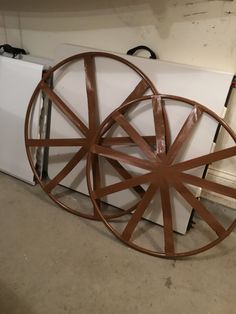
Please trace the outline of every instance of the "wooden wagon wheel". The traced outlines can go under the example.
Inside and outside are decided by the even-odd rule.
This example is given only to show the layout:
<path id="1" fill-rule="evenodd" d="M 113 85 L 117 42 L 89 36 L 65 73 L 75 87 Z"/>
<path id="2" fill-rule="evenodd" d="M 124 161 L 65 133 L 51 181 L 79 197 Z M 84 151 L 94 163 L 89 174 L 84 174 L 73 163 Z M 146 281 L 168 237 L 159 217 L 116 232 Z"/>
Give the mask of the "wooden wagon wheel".
<path id="1" fill-rule="evenodd" d="M 43 78 L 39 83 L 34 92 L 30 101 L 26 115 L 25 124 L 25 142 L 28 158 L 36 179 L 43 189 L 50 197 L 56 203 L 66 210 L 80 216 L 93 219 L 99 218 L 94 213 L 93 209 L 89 212 L 85 212 L 77 207 L 78 201 L 75 208 L 60 199 L 54 191 L 56 187 L 60 186 L 61 181 L 69 174 L 71 173 L 81 160 L 85 158 L 90 145 L 91 140 L 99 124 L 97 111 L 98 109 L 97 98 L 96 73 L 96 60 L 100 58 L 106 58 L 122 64 L 126 67 L 126 73 L 135 72 L 139 78 L 139 81 L 135 88 L 131 90 L 125 102 L 135 99 L 144 95 L 147 91 L 151 91 L 151 94 L 158 94 L 157 90 L 145 74 L 135 66 L 123 58 L 108 53 L 98 52 L 89 52 L 72 56 L 62 61 L 46 72 Z M 84 68 L 85 86 L 87 96 L 88 116 L 88 124 L 84 123 L 79 115 L 74 112 L 69 103 L 62 99 L 54 89 L 48 82 L 58 70 L 62 71 L 68 66 L 73 65 L 78 62 L 81 62 Z M 37 137 L 33 134 L 33 128 L 34 112 L 38 110 L 36 106 L 37 101 L 41 94 L 44 99 L 46 97 L 61 114 L 63 118 L 69 120 L 78 131 L 78 138 L 50 138 L 50 121 L 47 122 L 47 130 L 44 136 Z M 79 148 L 74 155 L 58 173 L 53 178 L 49 178 L 47 173 L 40 175 L 35 164 L 35 149 L 45 149 L 47 152 L 54 147 L 59 148 L 64 147 Z M 118 161 L 113 161 L 112 164 L 122 176 L 127 177 L 127 173 L 121 166 Z M 96 180 L 98 180 L 99 174 L 98 166 L 94 163 L 93 167 L 95 174 Z M 83 88 L 80 85 L 73 88 Z"/>
<path id="2" fill-rule="evenodd" d="M 167 95 L 145 97 L 126 103 L 108 116 L 101 125 L 92 143 L 87 163 L 87 179 L 91 198 L 96 209 L 101 218 L 110 231 L 119 239 L 131 247 L 142 252 L 159 257 L 180 257 L 192 255 L 202 252 L 212 247 L 229 235 L 236 225 L 236 212 L 232 210 L 227 220 L 223 217 L 225 213 L 214 212 L 203 204 L 202 200 L 193 192 L 192 187 L 197 187 L 236 199 L 236 189 L 217 183 L 198 175 L 192 174 L 191 170 L 222 160 L 232 160 L 236 154 L 236 135 L 230 127 L 219 117 L 215 113 L 203 106 L 193 101 L 180 97 Z M 212 120 L 226 132 L 232 141 L 233 146 L 186 160 L 179 159 L 183 147 L 190 139 L 192 133 L 198 131 L 198 124 L 204 116 Z M 135 206 L 132 210 L 132 214 L 127 214 L 124 220 L 108 221 L 98 205 L 97 200 L 119 193 L 123 193 L 134 187 L 142 188 L 142 195 L 136 194 Z M 161 149 L 165 130 L 161 113 L 161 101 L 167 103 L 173 101 L 178 104 L 188 106 L 190 111 L 167 152 Z M 101 185 L 100 187 L 94 186 L 91 176 L 91 169 L 93 161 L 98 158 L 103 162 L 108 158 L 114 161 L 119 161 L 130 174 L 129 178 L 125 179 L 121 178 L 114 183 Z M 171 198 L 171 191 L 175 191 L 181 199 L 195 209 L 198 221 L 190 231 L 184 236 L 174 232 L 172 203 Z M 151 143 L 143 136 L 142 127 L 138 129 L 132 123 L 132 118 L 123 114 L 134 106 L 142 107 L 146 101 L 150 102 L 153 119 L 145 122 L 153 123 L 156 140 L 156 144 Z M 161 212 L 163 219 L 163 227 L 149 222 L 142 218 L 157 193 L 159 193 Z M 107 130 L 111 125 L 123 130 L 130 140 L 126 139 L 128 149 L 125 151 L 120 150 L 119 143 L 110 138 Z M 131 155 L 128 150 L 130 143 L 134 143 L 140 150 L 140 155 Z M 193 239 L 195 235 L 204 238 L 200 241 Z M 155 235 L 153 229 L 158 230 Z M 177 209 L 175 215 L 179 214 Z M 153 211 L 158 209 L 153 207 Z"/>

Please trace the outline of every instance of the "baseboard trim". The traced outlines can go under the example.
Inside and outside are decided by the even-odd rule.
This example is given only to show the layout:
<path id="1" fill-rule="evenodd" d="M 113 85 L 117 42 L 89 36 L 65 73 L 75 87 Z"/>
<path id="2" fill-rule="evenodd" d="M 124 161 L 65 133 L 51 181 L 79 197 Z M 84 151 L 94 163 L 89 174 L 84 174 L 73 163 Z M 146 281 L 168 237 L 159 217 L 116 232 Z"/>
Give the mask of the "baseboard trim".
<path id="1" fill-rule="evenodd" d="M 236 175 L 217 169 L 212 168 L 210 167 L 207 174 L 206 178 L 217 183 L 225 185 L 231 187 L 236 188 Z M 220 195 L 220 194 L 209 191 L 202 189 L 201 196 L 202 197 L 215 202 L 231 208 L 236 209 L 236 199 L 235 199 L 225 196 Z"/>

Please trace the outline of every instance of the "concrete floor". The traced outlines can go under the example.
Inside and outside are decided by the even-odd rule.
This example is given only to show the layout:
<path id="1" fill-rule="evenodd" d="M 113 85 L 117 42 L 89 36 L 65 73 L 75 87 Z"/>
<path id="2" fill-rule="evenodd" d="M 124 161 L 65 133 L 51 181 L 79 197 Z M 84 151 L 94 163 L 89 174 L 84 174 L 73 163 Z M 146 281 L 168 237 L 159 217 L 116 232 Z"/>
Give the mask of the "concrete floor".
<path id="1" fill-rule="evenodd" d="M 145 255 L 128 248 L 119 242 L 107 231 L 102 223 L 81 219 L 60 209 L 46 197 L 39 187 L 32 187 L 11 177 L 0 173 L 0 314 L 86 314 L 127 314 L 163 314 L 182 313 L 203 314 L 231 314 L 236 312 L 236 232 L 216 247 L 202 254 L 183 260 L 165 260 Z"/>

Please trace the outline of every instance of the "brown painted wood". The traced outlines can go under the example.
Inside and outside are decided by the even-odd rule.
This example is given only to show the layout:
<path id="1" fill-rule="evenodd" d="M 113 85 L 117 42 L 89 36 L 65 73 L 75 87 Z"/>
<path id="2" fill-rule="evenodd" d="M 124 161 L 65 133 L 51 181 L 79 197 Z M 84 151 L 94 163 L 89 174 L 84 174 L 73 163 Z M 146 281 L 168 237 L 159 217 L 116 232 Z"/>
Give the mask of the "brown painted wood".
<path id="1" fill-rule="evenodd" d="M 71 172 L 80 160 L 86 157 L 92 139 L 100 123 L 98 115 L 97 90 L 96 81 L 96 60 L 100 58 L 106 58 L 116 62 L 125 64 L 127 68 L 127 72 L 136 72 L 140 79 L 137 85 L 130 93 L 121 105 L 126 102 L 142 96 L 145 92 L 149 90 L 151 94 L 157 94 L 158 92 L 148 77 L 139 69 L 133 64 L 122 58 L 112 54 L 100 52 L 89 52 L 72 56 L 60 62 L 48 71 L 44 73 L 43 79 L 39 83 L 32 96 L 27 110 L 25 122 L 25 140 L 27 155 L 36 179 L 51 199 L 64 209 L 74 214 L 87 218 L 94 219 L 98 219 L 97 212 L 87 214 L 79 208 L 75 210 L 65 203 L 62 202 L 53 192 L 54 188 Z M 82 62 L 84 66 L 85 82 L 88 107 L 88 125 L 82 121 L 79 115 L 70 109 L 70 104 L 60 98 L 51 85 L 49 86 L 48 81 L 54 74 L 58 70 L 62 71 L 69 65 L 76 62 Z M 61 112 L 64 119 L 68 119 L 78 130 L 78 138 L 70 138 L 56 139 L 50 138 L 50 132 L 47 132 L 47 138 L 36 139 L 31 136 L 32 123 L 31 122 L 37 98 L 40 93 L 44 93 L 51 102 L 52 106 L 56 107 Z M 50 152 L 50 147 L 77 147 L 81 149 L 66 165 L 55 177 L 50 180 L 46 176 L 46 179 L 40 177 L 35 166 L 34 151 L 38 148 L 46 149 Z M 94 186 L 97 188 L 101 185 L 98 159 L 94 158 L 93 172 L 94 174 Z M 126 179 L 129 175 L 128 172 L 121 168 L 120 162 L 113 160 L 112 165 L 116 164 L 117 172 Z M 142 186 L 137 186 L 133 188 L 138 194 L 140 199 L 143 192 Z M 121 145 L 127 141 L 127 139 L 119 139 Z M 118 215 L 112 214 L 111 218 L 121 216 L 122 214 Z M 126 212 L 130 212 L 134 209 L 130 208 Z M 133 142 L 129 138 L 128 142 Z M 84 155 L 81 159 L 80 154 Z M 80 89 L 80 86 L 75 87 Z"/>
<path id="2" fill-rule="evenodd" d="M 118 108 L 105 119 L 92 141 L 88 158 L 87 172 L 88 186 L 93 203 L 107 228 L 120 240 L 136 250 L 155 256 L 170 258 L 184 257 L 200 253 L 219 243 L 228 236 L 236 226 L 236 219 L 232 218 L 228 227 L 224 227 L 221 221 L 203 205 L 185 185 L 190 184 L 231 197 L 236 198 L 235 189 L 186 173 L 184 171 L 207 165 L 212 162 L 226 159 L 236 155 L 236 146 L 232 147 L 174 164 L 176 156 L 180 154 L 182 146 L 190 140 L 190 134 L 193 130 L 197 133 L 198 122 L 203 114 L 207 114 L 217 121 L 236 143 L 236 134 L 225 122 L 213 112 L 205 107 L 191 100 L 177 96 L 160 95 L 154 96 L 145 96 L 129 102 Z M 209 229 L 215 231 L 215 239 L 209 238 L 209 242 L 200 247 L 190 247 L 185 252 L 179 251 L 174 239 L 178 236 L 174 234 L 170 191 L 175 188 L 180 196 L 193 207 Z M 120 191 L 130 190 L 135 186 L 141 186 L 142 184 L 149 185 L 148 189 L 142 196 L 123 230 L 116 229 L 100 211 L 96 204 L 97 200 L 104 196 Z M 138 227 L 149 204 L 156 194 L 160 190 L 163 220 L 163 227 L 164 249 L 151 250 L 137 243 L 137 235 L 133 241 L 133 235 Z M 95 154 L 101 158 L 105 158 L 122 164 L 122 168 L 126 169 L 126 165 L 131 165 L 138 168 L 149 170 L 148 174 L 129 177 L 125 178 L 126 174 L 122 175 L 124 179 L 120 182 L 93 190 L 89 173 L 91 166 L 91 158 Z M 189 105 L 192 110 L 170 147 L 164 135 L 170 128 L 163 129 L 163 123 L 169 117 L 163 118 L 165 110 L 158 110 L 165 100 L 172 100 Z M 155 132 L 154 138 L 152 134 L 149 141 L 145 138 L 141 131 L 133 130 L 132 123 L 125 118 L 125 114 L 135 107 L 140 106 L 148 100 L 152 103 Z M 129 155 L 112 148 L 117 144 L 126 147 L 132 146 L 131 141 L 137 145 L 145 156 L 141 158 Z M 115 124 L 121 126 L 129 134 L 130 139 L 124 138 L 122 143 L 119 139 L 109 137 L 109 127 Z M 156 147 L 158 150 L 160 138 L 164 141 L 167 158 L 162 147 L 156 155 Z M 156 248 L 160 247 L 157 240 Z M 157 158 L 153 158 L 153 151 Z"/>
<path id="3" fill-rule="evenodd" d="M 125 179 L 132 179 L 133 177 L 117 160 L 113 160 L 113 159 L 106 158 L 106 159 L 113 168 L 119 175 Z M 141 198 L 144 195 L 145 191 L 140 185 L 139 186 L 135 186 L 133 187 L 134 191 L 136 191 L 140 196 Z"/>
<path id="4" fill-rule="evenodd" d="M 72 138 L 68 139 L 64 138 L 59 139 L 55 139 L 49 138 L 51 139 L 30 139 L 26 140 L 26 145 L 30 147 L 65 147 L 70 146 L 68 147 L 79 146 L 84 146 L 86 143 L 86 139 L 80 138 Z"/>
<path id="5" fill-rule="evenodd" d="M 231 187 L 226 186 L 218 183 L 212 182 L 206 179 L 201 178 L 185 173 L 180 173 L 179 176 L 180 180 L 189 184 L 203 188 L 209 191 L 212 191 L 216 193 L 224 195 L 229 197 L 236 198 L 236 189 Z"/>
<path id="6" fill-rule="evenodd" d="M 148 158 L 155 161 L 157 157 L 156 156 L 147 143 L 143 138 L 136 130 L 125 118 L 121 113 L 117 112 L 113 115 L 113 118 L 127 133 L 133 141 L 135 143 L 140 147 L 142 151 L 147 157 Z"/>
<path id="7" fill-rule="evenodd" d="M 224 149 L 198 157 L 185 161 L 173 165 L 173 169 L 180 171 L 184 171 L 198 167 L 212 163 L 218 161 L 223 160 L 236 155 L 236 146 L 235 146 L 228 148 Z"/>
<path id="8" fill-rule="evenodd" d="M 141 220 L 144 213 L 154 196 L 157 190 L 158 186 L 155 184 L 151 184 L 144 195 L 138 206 L 122 233 L 121 236 L 124 241 L 129 241 L 139 221 Z"/>
<path id="9" fill-rule="evenodd" d="M 99 160 L 99 158 L 96 154 L 94 157 L 92 170 L 93 174 L 93 180 L 94 188 L 96 189 L 100 188 L 101 184 L 101 174 Z M 97 212 L 95 206 L 94 209 L 94 217 L 97 219 L 99 219 L 99 216 Z M 98 199 L 98 205 L 100 206 L 101 203 L 100 203 Z"/>
<path id="10" fill-rule="evenodd" d="M 96 86 L 96 82 L 95 71 L 96 73 L 95 65 L 95 61 L 93 56 L 89 55 L 87 55 L 84 59 L 85 78 L 86 82 L 86 88 L 88 104 L 88 120 L 89 128 L 90 132 L 94 132 L 99 124 L 98 112 L 97 95 Z"/>
<path id="11" fill-rule="evenodd" d="M 125 145 L 129 144 L 131 146 L 132 144 L 135 145 L 134 141 L 129 137 L 120 136 L 118 137 L 109 137 L 105 138 L 103 137 L 101 141 L 104 146 L 110 146 L 121 145 Z M 155 145 L 156 141 L 156 136 L 142 136 L 143 139 L 150 145 Z"/>
<path id="12" fill-rule="evenodd" d="M 143 175 L 124 180 L 124 181 L 107 186 L 93 191 L 93 197 L 97 199 L 107 195 L 122 191 L 128 188 L 130 188 L 152 181 L 154 178 L 155 180 L 155 174 L 151 173 L 149 173 L 144 175 Z"/>
<path id="13" fill-rule="evenodd" d="M 134 166 L 137 167 L 148 170 L 153 170 L 157 168 L 156 163 L 147 161 L 148 160 L 143 160 L 139 158 L 131 156 L 121 152 L 115 150 L 110 148 L 104 147 L 100 145 L 96 145 L 96 144 L 91 147 L 91 151 L 105 157 L 115 160 L 121 161 Z"/>
<path id="14" fill-rule="evenodd" d="M 65 103 L 45 82 L 41 82 L 41 88 L 45 93 L 51 100 L 61 111 L 85 136 L 87 136 L 89 132 L 89 130 L 81 120 Z"/>
<path id="15" fill-rule="evenodd" d="M 170 197 L 170 193 L 168 183 L 164 180 L 162 180 L 162 183 L 160 187 L 162 210 L 164 226 L 164 249 L 167 256 L 169 255 L 172 256 L 174 255 L 174 242 L 173 231 L 172 214 Z"/>
<path id="16" fill-rule="evenodd" d="M 202 111 L 196 106 L 195 105 L 188 117 L 184 123 L 175 140 L 168 150 L 167 159 L 168 164 L 173 162 L 180 151 L 184 143 L 187 141 L 200 118 L 202 114 Z"/>
<path id="17" fill-rule="evenodd" d="M 54 178 L 44 185 L 44 191 L 48 193 L 52 191 L 52 189 L 56 187 L 56 185 L 60 183 L 76 166 L 85 156 L 87 152 L 87 149 L 83 147 L 73 156 L 73 157 L 66 165 Z"/>
<path id="18" fill-rule="evenodd" d="M 145 79 L 142 79 L 136 86 L 129 95 L 120 106 L 121 107 L 128 102 L 143 96 L 146 91 L 151 87 L 148 86 L 150 86 Z M 113 125 L 115 121 L 114 120 L 110 120 L 104 128 L 103 133 L 104 134 L 106 133 L 108 129 L 110 129 L 112 125 Z M 121 115 L 123 113 L 122 110 L 120 111 Z"/>
<path id="19" fill-rule="evenodd" d="M 26 114 L 25 129 L 25 139 L 27 154 L 36 179 L 54 201 L 68 211 L 86 218 L 103 220 L 104 224 L 122 241 L 131 247 L 145 253 L 166 258 L 187 256 L 200 253 L 216 245 L 232 232 L 236 225 L 236 220 L 231 221 L 229 227 L 225 228 L 221 222 L 209 211 L 201 203 L 184 184 L 189 184 L 198 186 L 231 197 L 235 197 L 235 189 L 224 186 L 183 172 L 187 170 L 206 165 L 215 161 L 226 159 L 236 155 L 236 146 L 174 164 L 174 160 L 181 152 L 181 148 L 189 139 L 189 135 L 197 126 L 202 114 L 208 114 L 222 126 L 236 142 L 236 136 L 233 130 L 220 118 L 212 111 L 194 101 L 178 96 L 159 94 L 149 79 L 137 68 L 127 61 L 119 57 L 105 53 L 94 53 L 76 55 L 62 61 L 46 73 L 33 94 Z M 140 81 L 130 94 L 118 108 L 106 118 L 99 128 L 97 109 L 96 72 L 96 61 L 99 57 L 112 59 L 126 64 L 129 68 L 140 76 Z M 174 244 L 173 227 L 170 188 L 175 188 L 183 199 L 193 206 L 199 215 L 216 234 L 216 239 L 199 248 L 194 247 L 184 252 L 178 252 Z M 80 119 L 46 82 L 53 73 L 64 66 L 76 61 L 84 61 L 84 66 L 88 104 L 88 127 Z M 52 102 L 62 113 L 65 119 L 69 120 L 78 130 L 78 139 L 33 139 L 30 135 L 31 117 L 38 94 L 43 91 Z M 90 215 L 74 210 L 63 203 L 51 192 L 62 181 L 87 154 L 89 151 L 87 171 L 88 185 L 92 201 L 96 211 Z M 139 245 L 133 242 L 132 236 L 142 219 L 143 214 L 156 193 L 160 189 L 163 219 L 164 250 L 154 251 Z M 35 168 L 34 159 L 31 153 L 31 148 L 41 147 L 46 148 L 63 146 L 78 147 L 79 150 L 60 172 L 50 181 L 40 178 Z M 101 197 L 127 189 L 135 190 L 137 195 L 137 202 L 122 214 L 104 215 L 100 210 Z M 192 107 L 192 111 L 171 146 L 169 125 L 165 108 L 167 104 L 166 100 L 178 101 Z M 131 121 L 125 117 L 128 112 L 148 100 L 152 103 L 152 110 L 155 133 L 145 136 L 134 128 Z M 121 182 L 105 186 L 101 185 L 101 174 L 99 164 L 100 159 L 105 159 L 110 163 L 117 174 L 123 178 Z M 124 215 L 128 213 L 133 213 L 123 232 L 119 232 L 110 224 L 110 219 Z M 132 156 L 114 149 L 115 145 L 127 146 L 131 145 L 139 147 L 140 151 L 145 155 L 145 159 Z M 108 136 L 110 128 L 117 123 L 125 130 L 127 136 L 119 138 Z M 126 164 L 142 169 L 149 170 L 146 174 L 135 176 L 126 169 Z M 153 95 L 142 97 L 149 88 Z M 148 190 L 143 189 L 142 184 L 149 185 Z"/>
<path id="20" fill-rule="evenodd" d="M 222 236 L 226 230 L 225 229 L 217 220 L 214 216 L 214 215 L 210 213 L 200 201 L 191 193 L 189 189 L 188 189 L 181 183 L 175 183 L 174 185 L 176 189 L 185 200 L 191 205 L 208 225 L 215 231 L 218 236 Z"/>
<path id="21" fill-rule="evenodd" d="M 155 130 L 156 144 L 156 154 L 166 154 L 167 149 L 166 138 L 166 133 L 165 118 L 163 114 L 163 108 L 161 102 L 161 98 L 158 96 L 153 96 L 152 99 L 153 113 Z"/>

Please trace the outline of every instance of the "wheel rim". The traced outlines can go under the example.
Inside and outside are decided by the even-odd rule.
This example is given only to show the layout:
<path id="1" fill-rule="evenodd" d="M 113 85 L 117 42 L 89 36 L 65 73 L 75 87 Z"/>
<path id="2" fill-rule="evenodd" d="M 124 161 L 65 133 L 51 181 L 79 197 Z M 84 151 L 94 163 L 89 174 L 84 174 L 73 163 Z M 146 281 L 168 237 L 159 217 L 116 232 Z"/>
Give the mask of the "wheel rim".
<path id="1" fill-rule="evenodd" d="M 224 160 L 236 156 L 236 136 L 232 129 L 219 117 L 215 113 L 203 106 L 193 101 L 181 97 L 168 95 L 146 96 L 125 104 L 111 113 L 100 127 L 90 147 L 87 163 L 87 177 L 90 196 L 98 214 L 111 232 L 120 240 L 136 250 L 152 255 L 167 258 L 188 256 L 200 253 L 214 246 L 230 234 L 236 225 L 235 212 L 227 223 L 227 227 L 220 221 L 218 215 L 211 211 L 194 195 L 189 186 L 199 187 L 232 198 L 236 198 L 236 189 L 220 184 L 190 173 L 188 171 L 217 161 Z M 189 134 L 193 133 L 203 114 L 210 117 L 226 131 L 234 143 L 231 147 L 182 161 L 175 161 L 183 146 L 189 139 Z M 186 202 L 194 208 L 201 221 L 199 220 L 200 232 L 211 232 L 209 239 L 198 247 L 186 248 L 178 250 L 177 235 L 173 230 L 173 214 L 170 193 L 172 189 Z M 142 196 L 136 203 L 136 209 L 123 223 L 108 221 L 99 207 L 97 199 L 127 190 L 131 188 L 142 188 L 142 184 L 148 184 Z M 105 157 L 122 162 L 123 166 L 133 166 L 139 169 L 145 169 L 147 173 L 130 176 L 130 179 L 120 181 L 106 186 L 94 187 L 91 178 L 91 165 L 95 157 L 101 159 Z M 137 238 L 139 224 L 143 223 L 142 217 L 158 191 L 160 195 L 164 228 L 156 227 L 162 230 L 163 239 L 161 244 L 156 243 L 152 246 L 159 249 L 152 250 L 145 242 L 138 243 Z M 183 103 L 191 108 L 190 112 L 166 153 L 162 149 L 164 135 L 163 118 L 160 122 L 161 114 L 157 114 L 162 102 L 169 100 Z M 152 104 L 156 142 L 155 147 L 151 146 L 146 138 L 131 125 L 132 119 L 125 118 L 125 112 L 138 102 L 139 106 L 148 99 Z M 112 140 L 103 136 L 108 127 L 111 123 L 115 124 L 126 132 L 130 139 L 143 153 L 144 158 L 138 158 L 113 148 L 107 147 L 105 142 L 112 143 Z M 192 232 L 189 232 L 183 240 Z M 117 144 L 113 140 L 113 145 Z"/>
<path id="2" fill-rule="evenodd" d="M 65 201 L 61 201 L 58 196 L 60 194 L 52 193 L 56 188 L 60 186 L 61 181 L 72 172 L 79 162 L 85 158 L 89 148 L 91 140 L 99 124 L 97 112 L 98 108 L 96 90 L 96 83 L 95 74 L 96 70 L 95 65 L 97 58 L 107 58 L 123 64 L 129 68 L 129 70 L 136 72 L 140 78 L 138 83 L 134 89 L 130 93 L 125 101 L 129 101 L 143 95 L 147 90 L 151 90 L 151 94 L 159 94 L 154 86 L 144 73 L 135 66 L 126 60 L 117 56 L 111 54 L 100 52 L 90 52 L 73 56 L 62 61 L 47 72 L 36 88 L 32 96 L 27 110 L 25 122 L 25 142 L 28 159 L 37 181 L 52 200 L 64 209 L 79 216 L 92 219 L 97 219 L 99 218 L 93 209 L 89 213 L 82 211 L 82 208 L 74 208 Z M 86 87 L 88 111 L 88 121 L 87 126 L 82 120 L 65 102 L 54 90 L 47 82 L 54 74 L 58 70 L 60 70 L 69 65 L 78 62 L 83 62 L 84 66 L 84 72 L 86 83 Z M 43 91 L 49 101 L 53 103 L 57 110 L 59 110 L 63 117 L 69 120 L 80 133 L 77 138 L 50 138 L 49 134 L 43 138 L 38 138 L 32 135 L 33 122 L 32 122 L 38 98 Z M 47 176 L 41 177 L 35 167 L 35 150 L 40 149 L 48 151 L 55 147 L 68 147 L 79 148 L 74 155 L 60 171 L 50 180 Z M 94 178 L 99 178 L 99 170 L 98 165 L 95 160 L 93 167 Z M 120 169 L 120 175 L 126 176 L 125 170 Z M 121 214 L 116 214 L 111 217 L 113 218 Z M 117 163 L 113 163 L 113 167 L 117 166 Z"/>

